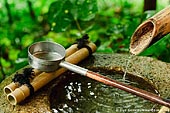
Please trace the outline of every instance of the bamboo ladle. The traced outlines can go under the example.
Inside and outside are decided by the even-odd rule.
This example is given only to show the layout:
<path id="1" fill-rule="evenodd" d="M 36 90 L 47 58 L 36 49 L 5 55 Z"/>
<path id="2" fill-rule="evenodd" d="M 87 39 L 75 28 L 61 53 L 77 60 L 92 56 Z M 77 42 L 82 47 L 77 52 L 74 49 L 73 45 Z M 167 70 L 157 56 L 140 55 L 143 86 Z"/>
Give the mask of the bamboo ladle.
<path id="1" fill-rule="evenodd" d="M 118 88 L 125 91 L 136 95 L 144 98 L 153 102 L 158 103 L 165 106 L 170 107 L 170 103 L 164 99 L 155 94 L 148 92 L 144 90 L 127 85 L 117 81 L 111 79 L 107 77 L 89 70 L 70 63 L 63 60 L 65 56 L 65 51 L 64 47 L 59 44 L 50 42 L 39 42 L 30 46 L 28 54 L 29 54 L 29 62 L 31 66 L 37 69 L 41 70 L 45 70 L 48 72 L 58 68 L 58 67 L 62 67 L 79 74 L 82 75 L 83 75 L 108 85 Z M 50 48 L 53 47 L 53 49 Z M 54 51 L 55 53 L 55 54 L 53 53 Z M 53 67 L 54 66 L 56 67 Z"/>

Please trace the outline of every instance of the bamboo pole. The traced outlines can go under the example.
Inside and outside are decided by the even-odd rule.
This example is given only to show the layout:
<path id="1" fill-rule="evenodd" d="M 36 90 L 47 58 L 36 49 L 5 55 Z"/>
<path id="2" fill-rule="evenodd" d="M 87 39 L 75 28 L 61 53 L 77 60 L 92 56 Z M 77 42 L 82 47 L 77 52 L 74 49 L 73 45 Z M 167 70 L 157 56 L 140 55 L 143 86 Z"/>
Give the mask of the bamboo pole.
<path id="1" fill-rule="evenodd" d="M 19 87 L 19 85 L 13 82 L 9 84 L 10 85 L 5 86 L 3 90 L 5 94 L 8 94 L 15 90 L 15 89 Z M 79 45 L 76 44 L 71 45 L 69 48 L 66 49 L 66 56 L 64 57 L 67 57 L 74 53 L 78 50 L 77 46 Z M 32 70 L 34 71 L 34 75 L 36 75 L 34 77 L 42 73 L 42 72 L 36 69 Z"/>
<path id="2" fill-rule="evenodd" d="M 139 54 L 143 51 L 148 47 L 160 39 L 167 34 L 170 33 L 170 6 L 168 6 L 156 14 L 152 17 L 145 21 L 140 25 L 137 28 L 133 34 L 131 38 L 130 49 L 130 53 L 135 54 L 133 55 L 137 55 Z"/>
<path id="3" fill-rule="evenodd" d="M 35 92 L 39 89 L 41 88 L 55 78 L 56 78 L 60 75 L 66 71 L 68 70 L 64 68 L 61 68 L 57 70 L 58 71 L 48 73 L 44 72 L 37 76 L 32 80 L 31 84 L 33 87 L 34 88 L 34 92 Z M 30 95 L 30 91 L 28 87 L 25 85 L 20 86 L 22 87 L 17 88 L 12 92 L 7 95 L 7 100 L 13 105 L 15 105 L 20 102 L 24 100 L 24 99 Z M 65 60 L 68 62 L 73 63 L 71 64 L 76 64 L 83 60 L 89 56 L 89 52 L 87 48 L 82 48 L 66 58 Z M 93 43 L 89 43 L 89 45 L 88 45 L 92 50 L 92 52 L 95 52 L 96 49 L 96 45 Z"/>

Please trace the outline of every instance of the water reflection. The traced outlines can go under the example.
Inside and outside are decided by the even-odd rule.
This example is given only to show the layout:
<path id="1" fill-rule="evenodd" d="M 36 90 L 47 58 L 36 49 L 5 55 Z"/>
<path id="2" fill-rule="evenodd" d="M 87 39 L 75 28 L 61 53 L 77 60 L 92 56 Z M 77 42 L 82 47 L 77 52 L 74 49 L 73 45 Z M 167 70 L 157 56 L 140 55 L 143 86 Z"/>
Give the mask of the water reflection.
<path id="1" fill-rule="evenodd" d="M 68 74 L 67 77 L 54 87 L 50 96 L 51 109 L 52 109 L 54 113 L 119 113 L 123 112 L 134 113 L 140 113 L 144 111 L 145 113 L 149 113 L 155 109 L 155 113 L 157 111 L 155 107 L 158 106 L 148 101 L 134 95 L 132 95 L 124 91 L 106 85 L 98 82 L 89 78 L 81 76 L 77 74 L 71 73 L 73 74 Z M 111 78 L 127 84 L 147 90 L 152 91 L 150 90 L 155 91 L 149 87 L 143 86 L 143 82 L 142 84 L 140 84 L 136 82 L 131 82 L 127 79 L 129 78 L 123 79 L 120 75 L 112 73 L 102 73 L 102 70 L 100 73 L 104 75 L 106 75 Z"/>

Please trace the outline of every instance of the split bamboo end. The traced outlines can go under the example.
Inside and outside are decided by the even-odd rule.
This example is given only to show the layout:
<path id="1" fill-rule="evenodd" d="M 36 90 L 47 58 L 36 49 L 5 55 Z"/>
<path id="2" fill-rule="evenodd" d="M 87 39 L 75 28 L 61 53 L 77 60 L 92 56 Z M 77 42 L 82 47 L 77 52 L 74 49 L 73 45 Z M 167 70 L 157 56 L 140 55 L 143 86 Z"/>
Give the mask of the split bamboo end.
<path id="1" fill-rule="evenodd" d="M 134 33 L 131 38 L 130 49 L 130 53 L 131 53 L 135 55 L 136 55 L 140 53 L 148 47 L 151 43 L 154 37 L 155 27 L 155 25 L 152 21 L 148 20 L 150 21 L 146 21 L 138 27 Z"/>
<path id="2" fill-rule="evenodd" d="M 12 92 L 7 95 L 7 100 L 8 100 L 10 104 L 15 105 L 20 102 L 24 100 L 24 99 L 30 95 L 30 94 L 29 90 L 27 86 L 24 85 L 16 89 Z"/>
<path id="3" fill-rule="evenodd" d="M 90 42 L 88 46 L 92 49 L 92 52 L 95 52 L 97 48 L 97 46 L 95 44 L 91 42 L 91 44 Z"/>
<path id="4" fill-rule="evenodd" d="M 13 82 L 9 84 L 10 85 L 5 86 L 3 90 L 5 94 L 8 94 L 15 90 L 18 86 Z"/>
<path id="5" fill-rule="evenodd" d="M 137 27 L 137 28 L 133 34 L 131 38 L 130 49 L 130 53 L 135 54 L 133 55 L 137 55 L 139 54 L 151 45 L 160 39 L 167 34 L 170 33 L 170 6 L 168 7 L 167 7 L 157 13 L 152 17 L 147 20 Z"/>
<path id="6" fill-rule="evenodd" d="M 7 100 L 8 100 L 10 104 L 15 105 L 16 105 L 18 101 L 14 95 L 10 94 L 7 96 Z"/>

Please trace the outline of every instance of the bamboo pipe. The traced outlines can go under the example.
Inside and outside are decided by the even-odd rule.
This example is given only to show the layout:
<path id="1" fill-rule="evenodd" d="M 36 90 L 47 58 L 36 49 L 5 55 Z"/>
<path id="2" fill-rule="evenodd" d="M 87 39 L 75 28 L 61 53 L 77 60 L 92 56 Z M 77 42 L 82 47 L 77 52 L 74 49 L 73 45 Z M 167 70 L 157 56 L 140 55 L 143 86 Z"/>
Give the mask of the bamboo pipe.
<path id="1" fill-rule="evenodd" d="M 68 69 L 62 68 L 58 69 L 58 70 L 54 72 L 46 73 L 44 72 L 37 76 L 32 80 L 31 85 L 32 85 L 34 89 L 34 93 L 35 92 L 42 87 L 48 83 L 52 80 L 60 75 L 66 71 Z M 20 86 L 22 87 L 17 88 L 12 92 L 7 95 L 7 99 L 12 105 L 16 105 L 18 103 L 22 101 L 27 97 L 31 94 L 30 93 L 29 88 L 25 85 Z M 84 59 L 89 56 L 89 52 L 87 48 L 82 48 L 66 58 L 65 61 L 69 62 L 73 64 L 77 64 L 78 63 Z M 93 53 L 96 49 L 96 45 L 93 43 L 89 43 L 89 45 L 88 45 L 92 50 Z"/>
<path id="2" fill-rule="evenodd" d="M 15 89 L 19 87 L 20 86 L 13 82 L 9 84 L 10 85 L 5 86 L 3 90 L 5 94 L 8 94 L 15 90 Z M 78 50 L 77 46 L 79 45 L 76 44 L 71 45 L 70 47 L 66 49 L 66 53 L 65 57 L 68 57 L 69 56 Z M 42 72 L 36 69 L 32 70 L 34 71 L 34 75 L 36 76 L 40 74 L 41 72 L 42 74 Z"/>
<path id="3" fill-rule="evenodd" d="M 137 27 L 137 28 L 133 34 L 131 38 L 130 47 L 130 53 L 135 54 L 133 55 L 137 55 L 139 54 L 143 51 L 148 47 L 157 41 L 170 32 L 170 6 L 167 7 L 160 11 L 152 17 L 145 21 Z"/>

